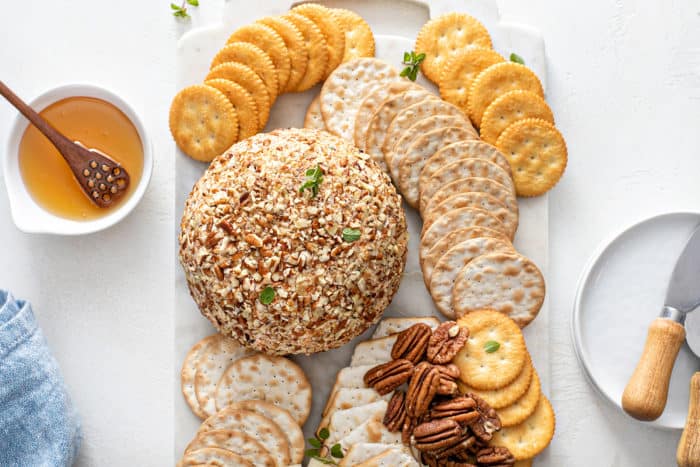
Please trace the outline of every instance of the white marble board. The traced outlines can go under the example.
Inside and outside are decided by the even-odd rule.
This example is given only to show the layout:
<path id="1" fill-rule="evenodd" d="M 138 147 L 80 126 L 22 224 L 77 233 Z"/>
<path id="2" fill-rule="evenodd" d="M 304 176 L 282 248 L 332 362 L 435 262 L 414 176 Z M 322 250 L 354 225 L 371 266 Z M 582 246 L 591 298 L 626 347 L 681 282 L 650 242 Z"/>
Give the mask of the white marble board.
<path id="1" fill-rule="evenodd" d="M 515 51 L 540 78 L 546 91 L 546 74 L 544 44 L 538 32 L 525 26 L 500 22 L 496 0 L 451 0 L 429 1 L 407 0 L 357 0 L 353 1 L 331 0 L 318 2 L 328 6 L 348 8 L 362 15 L 373 29 L 377 45 L 377 57 L 390 61 L 399 67 L 403 52 L 412 49 L 418 29 L 431 17 L 454 11 L 465 12 L 482 21 L 490 32 L 496 50 L 506 56 Z M 208 71 L 211 60 L 235 28 L 267 15 L 283 14 L 293 3 L 277 0 L 259 0 L 255 2 L 226 2 L 221 23 L 192 30 L 182 37 L 177 46 L 176 67 L 178 87 L 201 83 Z M 208 321 L 200 315 L 188 292 L 181 268 L 176 268 L 175 331 L 175 411 L 174 452 L 177 460 L 201 422 L 191 412 L 180 393 L 179 375 L 180 365 L 190 347 L 200 339 L 214 331 Z M 421 316 L 438 313 L 424 285 L 418 259 L 418 241 L 422 222 L 417 212 L 406 206 L 410 237 L 408 260 L 400 289 L 384 316 Z M 320 419 L 320 413 L 338 369 L 348 365 L 354 344 L 369 337 L 371 330 L 339 349 L 306 357 L 294 357 L 309 375 L 314 391 L 312 413 L 305 426 L 305 433 L 310 436 Z M 548 196 L 520 200 L 520 224 L 515 240 L 516 249 L 534 260 L 547 279 L 548 275 Z M 549 323 L 548 300 L 536 320 L 525 329 L 525 338 L 547 395 L 550 387 Z M 306 92 L 280 96 L 272 109 L 267 130 L 281 127 L 302 126 L 306 108 L 320 88 L 316 87 Z M 177 150 L 176 159 L 176 186 L 175 190 L 176 234 L 185 200 L 193 185 L 205 170 L 206 165 L 193 161 Z M 421 77 L 418 82 L 436 93 L 436 87 Z"/>

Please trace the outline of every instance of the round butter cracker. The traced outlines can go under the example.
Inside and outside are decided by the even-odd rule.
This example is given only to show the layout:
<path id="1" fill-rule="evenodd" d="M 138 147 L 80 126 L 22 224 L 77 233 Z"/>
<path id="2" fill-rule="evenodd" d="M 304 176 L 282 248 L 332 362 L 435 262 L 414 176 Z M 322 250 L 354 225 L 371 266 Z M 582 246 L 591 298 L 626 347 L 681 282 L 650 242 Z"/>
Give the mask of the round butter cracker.
<path id="1" fill-rule="evenodd" d="M 268 91 L 268 94 L 274 98 L 280 93 L 277 75 L 274 65 L 269 55 L 255 45 L 248 42 L 233 42 L 228 44 L 217 53 L 212 62 L 210 68 L 213 68 L 223 63 L 230 62 L 236 62 L 241 63 L 251 68 L 263 81 Z"/>
<path id="2" fill-rule="evenodd" d="M 290 13 L 284 16 L 284 17 L 296 26 L 302 35 L 305 44 L 307 57 L 307 65 L 303 77 L 292 92 L 302 92 L 307 90 L 319 83 L 325 76 L 325 72 L 329 59 L 328 46 L 325 37 L 317 25 L 312 21 L 306 17 L 295 13 Z"/>
<path id="3" fill-rule="evenodd" d="M 506 128 L 517 121 L 529 118 L 538 118 L 554 124 L 554 117 L 552 111 L 543 98 L 533 92 L 520 90 L 513 90 L 502 95 L 495 99 L 486 109 L 482 117 L 480 132 L 481 138 L 488 143 L 495 144 L 498 138 Z"/>
<path id="4" fill-rule="evenodd" d="M 487 309 L 483 309 L 469 314 L 458 319 L 457 323 L 462 327 L 466 327 L 469 331 L 469 336 L 465 345 L 459 352 L 453 361 L 460 369 L 460 379 L 468 385 L 479 389 L 491 390 L 505 387 L 516 379 L 528 361 L 528 354 L 524 338 L 520 329 L 516 323 L 499 312 Z M 498 343 L 496 351 L 487 352 L 487 344 Z"/>
<path id="5" fill-rule="evenodd" d="M 346 9 L 336 8 L 332 8 L 332 12 L 336 20 L 344 32 L 345 38 L 345 46 L 342 61 L 345 62 L 355 58 L 364 57 L 375 57 L 375 42 L 373 33 L 369 25 L 361 16 L 354 12 Z"/>
<path id="6" fill-rule="evenodd" d="M 518 461 L 535 457 L 545 449 L 549 444 L 554 435 L 556 422 L 555 415 L 550 402 L 544 395 L 541 395 L 535 411 L 524 422 L 512 427 L 505 427 L 495 433 L 491 441 L 490 445 L 495 446 L 506 446 Z"/>
<path id="7" fill-rule="evenodd" d="M 291 62 L 288 50 L 282 37 L 272 28 L 266 25 L 258 23 L 253 23 L 241 27 L 235 31 L 229 38 L 227 43 L 238 42 L 248 42 L 254 44 L 269 55 L 275 67 L 278 79 L 279 90 L 285 89 L 291 72 Z M 273 99 L 276 96 L 269 96 Z"/>
<path id="8" fill-rule="evenodd" d="M 524 366 L 522 371 L 514 381 L 502 388 L 491 390 L 481 390 L 471 387 L 460 381 L 458 384 L 460 391 L 464 394 L 473 393 L 485 400 L 490 405 L 495 409 L 499 409 L 510 406 L 524 395 L 528 390 L 531 384 L 534 370 L 530 357 L 528 355 L 528 361 Z"/>
<path id="9" fill-rule="evenodd" d="M 233 106 L 223 93 L 214 88 L 203 85 L 193 85 L 182 90 L 175 96 L 171 104 L 169 115 L 169 125 L 171 133 L 178 147 L 190 157 L 198 161 L 209 162 L 222 153 L 237 141 L 239 128 L 237 115 Z"/>
<path id="10" fill-rule="evenodd" d="M 432 81 L 438 84 L 443 67 L 450 57 L 455 54 L 458 50 L 465 49 L 471 46 L 478 46 L 488 48 L 492 47 L 490 35 L 484 25 L 472 16 L 462 13 L 449 13 L 430 20 L 422 27 L 418 34 L 415 45 L 416 54 L 425 53 L 426 57 L 421 64 L 421 71 Z"/>
<path id="11" fill-rule="evenodd" d="M 471 120 L 475 126 L 480 127 L 483 114 L 489 105 L 500 96 L 512 90 L 524 90 L 532 92 L 543 98 L 544 92 L 540 81 L 536 74 L 524 65 L 513 62 L 503 62 L 492 65 L 481 72 L 473 81 L 469 92 L 468 113 Z"/>
<path id="12" fill-rule="evenodd" d="M 487 308 L 498 311 L 509 317 L 521 327 L 527 326 L 537 315 L 545 298 L 545 283 L 542 274 L 534 263 L 522 255 L 514 253 L 490 253 L 476 258 L 466 265 L 457 277 L 453 290 L 453 306 L 457 316 L 467 316 L 473 311 Z"/>
<path id="13" fill-rule="evenodd" d="M 442 98 L 467 112 L 468 106 L 468 98 L 471 84 L 479 73 L 490 66 L 504 61 L 503 57 L 491 48 L 479 47 L 469 47 L 455 52 L 446 62 L 442 69 L 439 81 L 439 91 Z"/>
<path id="14" fill-rule="evenodd" d="M 235 82 L 223 79 L 215 79 L 205 81 L 205 85 L 213 87 L 224 93 L 234 107 L 237 113 L 239 126 L 239 133 L 238 140 L 242 140 L 254 135 L 258 132 L 260 122 L 256 104 L 252 96 L 241 86 Z"/>
<path id="15" fill-rule="evenodd" d="M 568 158 L 566 143 L 560 132 L 550 123 L 540 119 L 526 119 L 514 123 L 504 130 L 498 140 L 496 145 L 509 160 L 513 169 L 513 175 L 517 192 L 521 196 L 537 196 L 545 193 L 557 183 L 563 174 L 566 167 Z"/>
<path id="16" fill-rule="evenodd" d="M 323 76 L 326 77 L 341 64 L 345 51 L 345 33 L 341 25 L 334 16 L 332 10 L 319 4 L 311 3 L 303 3 L 289 10 L 293 13 L 299 14 L 306 17 L 312 21 L 317 25 L 324 37 L 327 45 L 328 55 L 328 61 Z"/>
<path id="17" fill-rule="evenodd" d="M 307 47 L 302 34 L 295 24 L 282 16 L 272 16 L 257 20 L 258 23 L 268 26 L 277 32 L 283 40 L 287 49 L 290 61 L 290 73 L 285 87 L 280 89 L 280 93 L 294 91 L 297 87 L 305 75 L 308 64 L 308 58 Z"/>
<path id="18" fill-rule="evenodd" d="M 530 385 L 524 395 L 509 406 L 496 410 L 501 420 L 502 427 L 509 427 L 517 425 L 525 420 L 536 410 L 541 394 L 541 387 L 539 378 L 535 370 Z"/>
<path id="19" fill-rule="evenodd" d="M 245 89 L 254 98 L 258 114 L 259 124 L 258 128 L 262 130 L 268 121 L 271 104 L 271 99 L 264 82 L 250 67 L 237 62 L 226 62 L 212 68 L 204 80 L 225 79 L 236 83 Z"/>

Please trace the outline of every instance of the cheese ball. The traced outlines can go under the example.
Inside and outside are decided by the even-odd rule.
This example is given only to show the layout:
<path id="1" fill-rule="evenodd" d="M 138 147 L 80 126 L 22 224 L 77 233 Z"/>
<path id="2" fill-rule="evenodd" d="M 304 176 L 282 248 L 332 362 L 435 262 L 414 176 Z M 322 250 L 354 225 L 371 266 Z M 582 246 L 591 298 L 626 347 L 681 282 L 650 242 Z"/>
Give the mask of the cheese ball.
<path id="1" fill-rule="evenodd" d="M 185 274 L 191 295 L 202 313 L 222 334 L 232 337 L 246 347 L 269 354 L 309 354 L 340 347 L 376 323 L 398 289 L 406 260 L 408 236 L 401 200 L 389 178 L 373 160 L 348 143 L 324 131 L 308 129 L 285 129 L 257 135 L 236 144 L 215 160 L 194 187 L 186 203 L 181 223 L 179 258 Z"/>

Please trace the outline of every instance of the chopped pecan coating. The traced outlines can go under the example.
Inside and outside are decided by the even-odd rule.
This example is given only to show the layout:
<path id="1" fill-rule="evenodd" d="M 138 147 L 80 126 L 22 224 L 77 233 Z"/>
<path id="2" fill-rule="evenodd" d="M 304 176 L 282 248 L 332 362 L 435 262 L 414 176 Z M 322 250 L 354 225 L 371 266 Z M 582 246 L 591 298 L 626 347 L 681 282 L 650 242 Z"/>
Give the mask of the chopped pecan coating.
<path id="1" fill-rule="evenodd" d="M 393 391 L 411 378 L 413 369 L 413 365 L 409 360 L 399 359 L 378 365 L 367 371 L 364 377 L 364 381 L 366 385 L 373 388 L 381 395 L 385 395 Z"/>
<path id="2" fill-rule="evenodd" d="M 449 363 L 465 345 L 469 334 L 467 328 L 461 327 L 454 321 L 449 321 L 442 324 L 433 332 L 428 344 L 427 353 L 427 358 L 431 363 L 438 364 L 442 364 Z"/>
<path id="3" fill-rule="evenodd" d="M 402 430 L 406 418 L 405 397 L 405 393 L 399 390 L 395 390 L 388 404 L 386 412 L 383 421 L 384 424 L 390 432 L 397 432 Z"/>
<path id="4" fill-rule="evenodd" d="M 416 419 L 426 413 L 437 392 L 440 382 L 440 374 L 437 368 L 426 362 L 422 362 L 414 368 L 406 396 L 406 400 L 407 414 Z"/>
<path id="5" fill-rule="evenodd" d="M 406 359 L 415 364 L 419 363 L 424 358 L 432 332 L 431 328 L 426 323 L 417 323 L 398 334 L 395 344 L 392 348 L 391 355 L 392 359 Z"/>

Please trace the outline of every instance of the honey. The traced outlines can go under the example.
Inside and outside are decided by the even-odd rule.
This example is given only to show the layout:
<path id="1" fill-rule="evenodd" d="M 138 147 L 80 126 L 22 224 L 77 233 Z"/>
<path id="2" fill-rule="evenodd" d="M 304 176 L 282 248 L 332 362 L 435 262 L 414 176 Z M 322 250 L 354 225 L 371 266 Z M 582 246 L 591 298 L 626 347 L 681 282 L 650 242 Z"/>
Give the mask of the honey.
<path id="1" fill-rule="evenodd" d="M 139 183 L 143 169 L 143 146 L 137 130 L 127 116 L 112 104 L 100 99 L 88 97 L 70 97 L 53 103 L 39 113 L 60 132 L 73 141 L 79 141 L 88 148 L 99 150 L 121 164 L 130 176 L 130 184 L 124 196 L 115 203 L 106 208 L 101 208 L 93 204 L 80 187 L 62 156 L 46 137 L 30 124 L 21 138 L 19 148 L 19 165 L 23 181 L 29 193 L 38 205 L 54 215 L 72 220 L 87 221 L 107 215 L 117 208 L 132 195 Z"/>

